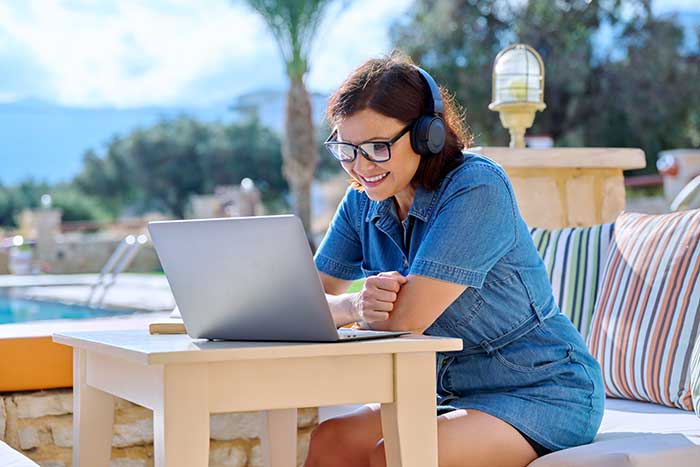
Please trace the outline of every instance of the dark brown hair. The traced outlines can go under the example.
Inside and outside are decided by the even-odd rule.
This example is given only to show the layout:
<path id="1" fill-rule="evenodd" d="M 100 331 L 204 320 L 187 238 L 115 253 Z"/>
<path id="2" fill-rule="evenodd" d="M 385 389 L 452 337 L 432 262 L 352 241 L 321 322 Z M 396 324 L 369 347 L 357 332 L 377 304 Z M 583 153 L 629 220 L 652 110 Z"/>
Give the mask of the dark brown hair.
<path id="1" fill-rule="evenodd" d="M 355 69 L 350 75 L 330 97 L 326 112 L 331 128 L 344 119 L 362 110 L 369 109 L 388 117 L 407 123 L 415 120 L 425 112 L 427 99 L 430 99 L 430 91 L 408 56 L 398 51 L 394 51 L 390 54 L 380 58 L 370 59 Z M 429 191 L 437 189 L 444 177 L 462 161 L 462 150 L 471 145 L 471 138 L 464 124 L 463 112 L 454 99 L 444 88 L 439 87 L 444 106 L 443 116 L 446 129 L 446 139 L 444 148 L 439 154 L 421 158 L 418 169 L 411 182 L 414 187 L 420 186 Z M 352 179 L 351 184 L 358 189 L 362 189 L 358 181 Z"/>

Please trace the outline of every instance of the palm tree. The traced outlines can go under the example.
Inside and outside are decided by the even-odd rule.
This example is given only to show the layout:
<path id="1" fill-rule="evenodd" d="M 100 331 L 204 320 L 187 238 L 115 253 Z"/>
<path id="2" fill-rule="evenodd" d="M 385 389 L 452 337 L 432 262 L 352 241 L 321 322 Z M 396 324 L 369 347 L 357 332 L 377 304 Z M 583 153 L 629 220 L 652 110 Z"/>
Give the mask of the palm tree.
<path id="1" fill-rule="evenodd" d="M 285 135 L 282 148 L 283 162 L 283 174 L 291 189 L 294 211 L 301 219 L 310 240 L 311 223 L 310 188 L 318 158 L 315 142 L 309 94 L 304 83 L 304 78 L 309 69 L 309 55 L 312 43 L 324 14 L 333 0 L 246 0 L 249 5 L 261 15 L 274 36 L 286 66 L 286 72 L 289 79 L 289 86 L 285 113 Z"/>

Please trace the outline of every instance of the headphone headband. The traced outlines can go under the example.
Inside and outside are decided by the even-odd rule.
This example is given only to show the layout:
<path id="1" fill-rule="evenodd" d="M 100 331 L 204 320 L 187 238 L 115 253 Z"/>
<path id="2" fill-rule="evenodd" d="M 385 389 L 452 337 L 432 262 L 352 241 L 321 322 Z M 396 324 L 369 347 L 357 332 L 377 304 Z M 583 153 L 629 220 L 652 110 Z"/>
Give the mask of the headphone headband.
<path id="1" fill-rule="evenodd" d="M 437 84 L 431 76 L 423 69 L 415 65 L 413 65 L 419 72 L 422 79 L 429 89 L 430 95 L 426 100 L 426 108 L 422 115 L 414 123 L 410 134 L 412 147 L 416 153 L 427 158 L 438 154 L 444 149 L 446 138 L 446 130 L 445 123 L 442 117 L 444 109 L 443 101 Z"/>
<path id="2" fill-rule="evenodd" d="M 427 101 L 427 105 L 426 114 L 437 114 L 442 115 L 444 111 L 443 101 L 437 84 L 430 74 L 417 65 L 413 65 L 419 72 L 423 80 L 427 85 L 430 91 L 431 96 Z"/>

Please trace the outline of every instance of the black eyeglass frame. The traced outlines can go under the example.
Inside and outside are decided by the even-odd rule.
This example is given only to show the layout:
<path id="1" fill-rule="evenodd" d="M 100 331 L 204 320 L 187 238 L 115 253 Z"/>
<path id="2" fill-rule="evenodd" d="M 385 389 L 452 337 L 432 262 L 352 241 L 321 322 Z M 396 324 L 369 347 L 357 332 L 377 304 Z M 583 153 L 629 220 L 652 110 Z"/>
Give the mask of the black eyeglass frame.
<path id="1" fill-rule="evenodd" d="M 348 142 L 344 142 L 333 140 L 332 138 L 337 135 L 337 130 L 333 131 L 324 143 L 324 145 L 333 158 L 341 162 L 353 162 L 357 157 L 358 149 L 362 156 L 369 161 L 378 163 L 387 162 L 391 159 L 391 146 L 397 142 L 402 137 L 412 129 L 414 122 L 411 122 L 402 129 L 401 131 L 388 141 L 366 141 L 357 145 Z M 385 145 L 387 148 L 388 157 L 386 159 L 378 160 L 372 158 L 366 150 L 361 147 L 366 144 L 373 144 L 371 145 L 381 144 Z M 333 145 L 338 146 L 343 145 L 353 147 L 353 158 L 348 160 L 338 158 L 331 148 Z"/>

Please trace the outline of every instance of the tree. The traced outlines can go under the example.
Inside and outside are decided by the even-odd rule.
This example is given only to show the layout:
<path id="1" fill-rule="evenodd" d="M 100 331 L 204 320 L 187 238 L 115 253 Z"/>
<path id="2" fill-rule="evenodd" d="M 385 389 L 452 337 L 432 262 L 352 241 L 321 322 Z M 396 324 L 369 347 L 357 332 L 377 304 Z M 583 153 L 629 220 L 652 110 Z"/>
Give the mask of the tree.
<path id="1" fill-rule="evenodd" d="M 424 67 L 443 85 L 453 92 L 466 111 L 466 119 L 478 145 L 489 144 L 502 145 L 507 143 L 506 133 L 500 125 L 497 115 L 487 109 L 491 98 L 491 78 L 493 59 L 504 44 L 508 42 L 512 12 L 509 5 L 505 1 L 493 0 L 416 0 L 405 18 L 392 25 L 390 35 L 395 46 L 408 54 L 420 65 Z"/>
<path id="2" fill-rule="evenodd" d="M 550 134 L 557 145 L 642 147 L 648 156 L 647 171 L 655 170 L 654 160 L 659 149 L 700 146 L 700 135 L 697 129 L 700 87 L 695 84 L 700 76 L 700 50 L 683 51 L 683 33 L 673 18 L 654 17 L 648 0 L 568 0 L 564 1 L 534 0 L 515 2 L 504 0 L 416 0 L 407 18 L 399 21 L 392 28 L 393 42 L 436 75 L 437 79 L 453 92 L 465 108 L 477 145 L 505 145 L 507 134 L 498 121 L 498 115 L 486 109 L 491 99 L 491 77 L 493 61 L 498 51 L 510 43 L 523 42 L 532 45 L 542 56 L 545 67 L 545 101 L 548 109 L 537 115 L 532 132 Z"/>
<path id="3" fill-rule="evenodd" d="M 314 135 L 309 94 L 303 80 L 309 69 L 309 56 L 312 43 L 324 14 L 333 0 L 246 0 L 249 5 L 261 15 L 275 38 L 286 67 L 289 84 L 286 107 L 285 132 L 282 149 L 283 161 L 283 173 L 291 189 L 294 210 L 301 219 L 309 237 L 311 222 L 310 189 L 318 159 L 318 155 L 314 141 Z"/>
<path id="4" fill-rule="evenodd" d="M 253 179 L 258 185 L 266 202 L 278 199 L 288 188 L 280 172 L 282 159 L 279 138 L 270 130 L 262 127 L 256 119 L 228 125 L 218 123 L 204 124 L 187 117 L 181 117 L 173 120 L 164 120 L 152 127 L 135 130 L 126 136 L 113 138 L 107 148 L 106 154 L 102 157 L 92 151 L 85 152 L 83 171 L 74 179 L 74 185 L 83 192 L 96 197 L 115 217 L 126 209 L 139 213 L 151 210 L 163 211 L 178 217 L 184 217 L 191 195 L 212 193 L 217 185 L 238 184 L 245 176 Z"/>
<path id="5" fill-rule="evenodd" d="M 82 221 L 101 220 L 107 217 L 106 213 L 98 204 L 97 200 L 80 192 L 70 185 L 63 183 L 52 185 L 48 183 L 27 179 L 16 185 L 7 187 L 0 185 L 0 226 L 16 227 L 18 215 L 23 209 L 37 209 L 41 204 L 41 198 L 45 193 L 52 196 L 52 207 L 62 211 L 62 221 Z"/>
<path id="6" fill-rule="evenodd" d="M 544 99 L 548 106 L 545 112 L 538 113 L 532 132 L 547 134 L 560 143 L 589 119 L 595 110 L 588 102 L 592 88 L 599 78 L 600 70 L 594 59 L 594 37 L 598 31 L 602 21 L 617 21 L 616 1 L 607 6 L 598 0 L 570 0 L 555 4 L 548 0 L 531 0 L 524 3 L 522 9 L 516 11 L 513 27 L 513 32 L 518 41 L 533 46 L 542 57 L 545 64 L 545 78 Z"/>
<path id="7" fill-rule="evenodd" d="M 655 170 L 656 157 L 659 151 L 672 148 L 699 146 L 700 141 L 693 138 L 692 128 L 700 100 L 699 80 L 700 76 L 700 54 L 685 55 L 681 52 L 683 41 L 683 31 L 673 20 L 655 17 L 649 9 L 645 9 L 627 23 L 621 33 L 618 41 L 622 58 L 602 64 L 597 86 L 588 98 L 597 118 L 588 119 L 584 134 L 584 142 L 589 145 L 601 145 L 598 141 L 604 141 L 608 145 L 641 147 L 646 151 L 647 167 L 644 171 Z"/>

